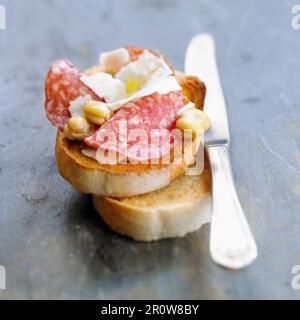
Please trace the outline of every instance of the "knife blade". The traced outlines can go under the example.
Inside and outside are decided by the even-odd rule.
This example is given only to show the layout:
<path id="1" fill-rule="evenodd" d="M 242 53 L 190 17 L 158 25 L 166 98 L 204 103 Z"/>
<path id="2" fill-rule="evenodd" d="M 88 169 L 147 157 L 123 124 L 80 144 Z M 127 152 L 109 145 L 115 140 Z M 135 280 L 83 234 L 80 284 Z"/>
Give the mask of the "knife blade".
<path id="1" fill-rule="evenodd" d="M 215 47 L 213 38 L 208 34 L 201 34 L 194 37 L 191 41 L 186 52 L 185 67 L 185 73 L 189 75 L 193 75 L 198 77 L 204 81 L 207 88 L 207 93 L 205 99 L 205 112 L 209 118 L 211 123 L 211 128 L 205 136 L 205 144 L 214 144 L 220 142 L 225 142 L 229 143 L 230 138 L 225 101 L 217 69 Z"/>
<path id="2" fill-rule="evenodd" d="M 209 158 L 212 175 L 212 209 L 210 239 L 210 251 L 212 259 L 219 265 L 232 269 L 240 269 L 249 265 L 254 261 L 257 256 L 257 249 L 256 244 L 238 199 L 232 175 L 229 153 L 229 146 L 230 138 L 226 107 L 217 67 L 214 39 L 210 34 L 200 34 L 192 38 L 187 50 L 185 61 L 185 73 L 199 77 L 205 83 L 207 90 L 204 110 L 210 119 L 211 127 L 205 136 L 205 147 Z"/>

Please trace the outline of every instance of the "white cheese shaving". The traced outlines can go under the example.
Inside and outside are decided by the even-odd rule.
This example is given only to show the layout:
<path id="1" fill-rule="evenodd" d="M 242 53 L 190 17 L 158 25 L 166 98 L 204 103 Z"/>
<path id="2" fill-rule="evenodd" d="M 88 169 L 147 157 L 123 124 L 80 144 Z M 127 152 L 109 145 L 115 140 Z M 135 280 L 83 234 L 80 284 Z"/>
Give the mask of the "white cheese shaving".
<path id="1" fill-rule="evenodd" d="M 128 63 L 125 55 L 124 50 L 128 53 L 126 49 L 122 48 L 117 50 L 102 54 L 100 57 L 101 64 L 106 66 L 110 63 L 114 63 L 110 59 L 114 60 L 115 62 L 119 59 L 125 64 L 113 78 L 109 73 L 100 72 L 92 76 L 82 75 L 80 79 L 87 86 L 95 92 L 100 97 L 104 98 L 107 105 L 113 112 L 119 109 L 119 108 L 133 100 L 141 98 L 152 94 L 156 92 L 160 94 L 166 94 L 172 91 L 177 91 L 181 89 L 172 71 L 163 58 L 157 56 L 146 50 L 139 57 L 136 61 Z M 72 108 L 78 113 L 82 112 L 76 100 L 76 104 Z"/>
<path id="2" fill-rule="evenodd" d="M 88 157 L 92 158 L 96 160 L 96 154 L 97 150 L 95 149 L 89 148 L 87 149 L 83 149 L 82 148 L 81 153 L 84 155 Z"/>
<path id="3" fill-rule="evenodd" d="M 130 61 L 129 53 L 128 52 L 125 48 L 120 48 L 115 50 L 107 52 L 101 53 L 99 58 L 100 66 L 104 68 L 106 70 L 116 73 L 125 65 Z"/>
<path id="4" fill-rule="evenodd" d="M 74 116 L 78 116 L 78 115 L 82 116 L 84 114 L 83 110 L 83 106 L 88 102 L 92 100 L 92 98 L 90 95 L 86 95 L 84 96 L 80 96 L 76 99 L 73 101 L 71 101 L 69 109 L 70 112 L 72 117 Z"/>
<path id="5" fill-rule="evenodd" d="M 113 103 L 109 103 L 107 104 L 109 108 L 113 111 L 117 110 L 122 106 L 135 99 L 141 98 L 152 94 L 156 92 L 160 94 L 166 94 L 170 92 L 170 91 L 174 91 L 181 90 L 181 88 L 178 83 L 175 77 L 171 76 L 157 82 L 150 86 L 144 88 L 136 92 L 129 97 L 119 101 Z"/>
<path id="6" fill-rule="evenodd" d="M 193 102 L 189 102 L 180 109 L 177 114 L 179 115 L 184 112 L 195 107 L 195 104 Z"/>
<path id="7" fill-rule="evenodd" d="M 112 77 L 111 75 L 103 72 L 100 72 L 96 74 L 91 76 L 82 75 L 80 79 L 86 85 L 90 88 L 100 97 L 104 98 L 106 102 L 113 102 L 121 99 L 126 96 L 126 91 L 125 84 L 121 81 Z"/>
<path id="8" fill-rule="evenodd" d="M 172 74 L 172 71 L 166 63 L 162 57 L 158 57 L 153 54 L 147 50 L 145 50 L 144 53 L 139 56 L 138 60 L 132 62 L 128 64 L 119 71 L 115 76 L 115 77 L 124 81 L 131 78 L 146 82 L 145 86 L 146 85 L 151 83 L 158 79 L 166 78 L 168 76 Z"/>

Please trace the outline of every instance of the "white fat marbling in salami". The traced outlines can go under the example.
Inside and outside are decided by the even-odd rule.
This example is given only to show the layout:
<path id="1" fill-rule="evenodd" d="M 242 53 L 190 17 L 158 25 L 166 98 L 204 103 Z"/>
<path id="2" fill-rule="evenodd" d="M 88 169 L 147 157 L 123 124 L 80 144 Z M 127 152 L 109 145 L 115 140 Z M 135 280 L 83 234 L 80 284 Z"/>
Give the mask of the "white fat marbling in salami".
<path id="1" fill-rule="evenodd" d="M 75 100 L 80 96 L 90 95 L 95 100 L 104 101 L 99 97 L 80 80 L 81 73 L 72 63 L 67 60 L 59 60 L 54 62 L 50 68 L 47 75 L 45 85 L 45 108 L 47 117 L 53 125 L 59 128 L 63 128 L 66 122 L 71 117 L 69 107 L 71 102 Z"/>

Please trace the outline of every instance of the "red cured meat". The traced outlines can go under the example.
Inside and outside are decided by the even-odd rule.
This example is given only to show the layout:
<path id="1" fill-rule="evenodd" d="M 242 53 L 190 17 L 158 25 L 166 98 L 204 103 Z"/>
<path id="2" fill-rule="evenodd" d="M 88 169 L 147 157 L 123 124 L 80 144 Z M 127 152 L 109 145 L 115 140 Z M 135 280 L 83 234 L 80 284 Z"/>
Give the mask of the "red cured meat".
<path id="1" fill-rule="evenodd" d="M 127 103 L 111 118 L 91 136 L 85 139 L 85 143 L 91 147 L 110 151 L 125 155 L 129 158 L 144 160 L 158 158 L 162 156 L 168 152 L 172 146 L 168 140 L 169 133 L 175 126 L 177 118 L 177 113 L 183 106 L 183 98 L 180 91 L 174 91 L 166 94 L 162 94 L 154 93 L 148 96 L 137 99 Z M 157 132 L 161 135 L 161 139 L 150 140 L 150 134 Z M 127 127 L 127 132 L 119 129 L 120 124 Z M 127 154 L 124 150 L 125 146 L 127 150 Z M 137 134 L 141 138 L 136 138 Z"/>
<path id="2" fill-rule="evenodd" d="M 47 75 L 45 85 L 45 106 L 47 118 L 55 126 L 62 129 L 70 116 L 69 108 L 70 102 L 76 99 L 80 96 L 91 95 L 93 99 L 104 101 L 99 97 L 80 80 L 81 73 L 72 63 L 67 60 L 59 60 L 54 62 L 50 68 Z"/>
<path id="3" fill-rule="evenodd" d="M 139 55 L 141 55 L 144 51 L 146 49 L 132 46 L 125 46 L 125 49 L 128 51 L 129 55 L 130 61 L 134 61 L 138 59 Z"/>
<path id="4" fill-rule="evenodd" d="M 69 107 L 71 102 L 78 98 L 79 96 L 83 96 L 88 94 L 91 95 L 93 100 L 105 101 L 100 97 L 99 97 L 88 87 L 80 80 L 81 73 L 72 63 L 65 59 L 61 59 L 53 63 L 48 72 L 45 84 L 45 108 L 47 117 L 52 124 L 57 127 L 63 129 L 66 122 L 70 117 Z M 138 59 L 139 55 L 143 53 L 145 49 L 131 46 L 126 47 L 130 56 L 130 60 L 133 61 Z M 167 64 L 172 68 L 168 61 L 164 58 Z M 158 54 L 150 50 L 154 55 L 159 56 Z"/>

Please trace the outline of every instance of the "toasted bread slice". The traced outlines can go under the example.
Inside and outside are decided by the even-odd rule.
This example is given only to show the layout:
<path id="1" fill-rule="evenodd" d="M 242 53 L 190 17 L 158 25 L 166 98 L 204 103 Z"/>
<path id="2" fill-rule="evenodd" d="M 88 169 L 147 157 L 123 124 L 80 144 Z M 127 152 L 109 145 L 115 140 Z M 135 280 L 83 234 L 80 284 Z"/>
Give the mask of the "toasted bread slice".
<path id="1" fill-rule="evenodd" d="M 132 197 L 117 198 L 93 196 L 94 207 L 111 229 L 119 233 L 130 237 L 136 240 L 148 241 L 174 237 L 181 237 L 200 228 L 204 224 L 210 221 L 210 210 L 211 202 L 210 198 L 211 190 L 211 180 L 209 168 L 206 166 L 204 172 L 198 176 L 191 176 L 183 175 L 177 178 L 164 188 L 145 194 Z"/>
<path id="2" fill-rule="evenodd" d="M 104 165 L 100 164 L 95 160 L 84 156 L 80 151 L 86 147 L 82 142 L 72 141 L 65 138 L 64 134 L 58 131 L 56 142 L 56 160 L 58 169 L 61 175 L 80 192 L 104 196 L 120 197 L 131 196 L 150 192 L 168 185 L 171 181 L 185 172 L 187 166 L 193 162 L 197 149 L 193 140 L 188 147 L 187 145 L 186 151 L 191 150 L 183 163 L 176 163 L 172 161 L 168 164 L 140 164 L 136 165 L 128 164 Z M 198 108 L 202 109 L 204 104 L 205 92 L 205 85 L 196 77 L 185 76 L 181 73 L 176 73 L 176 76 L 181 86 L 186 100 L 195 103 Z"/>

